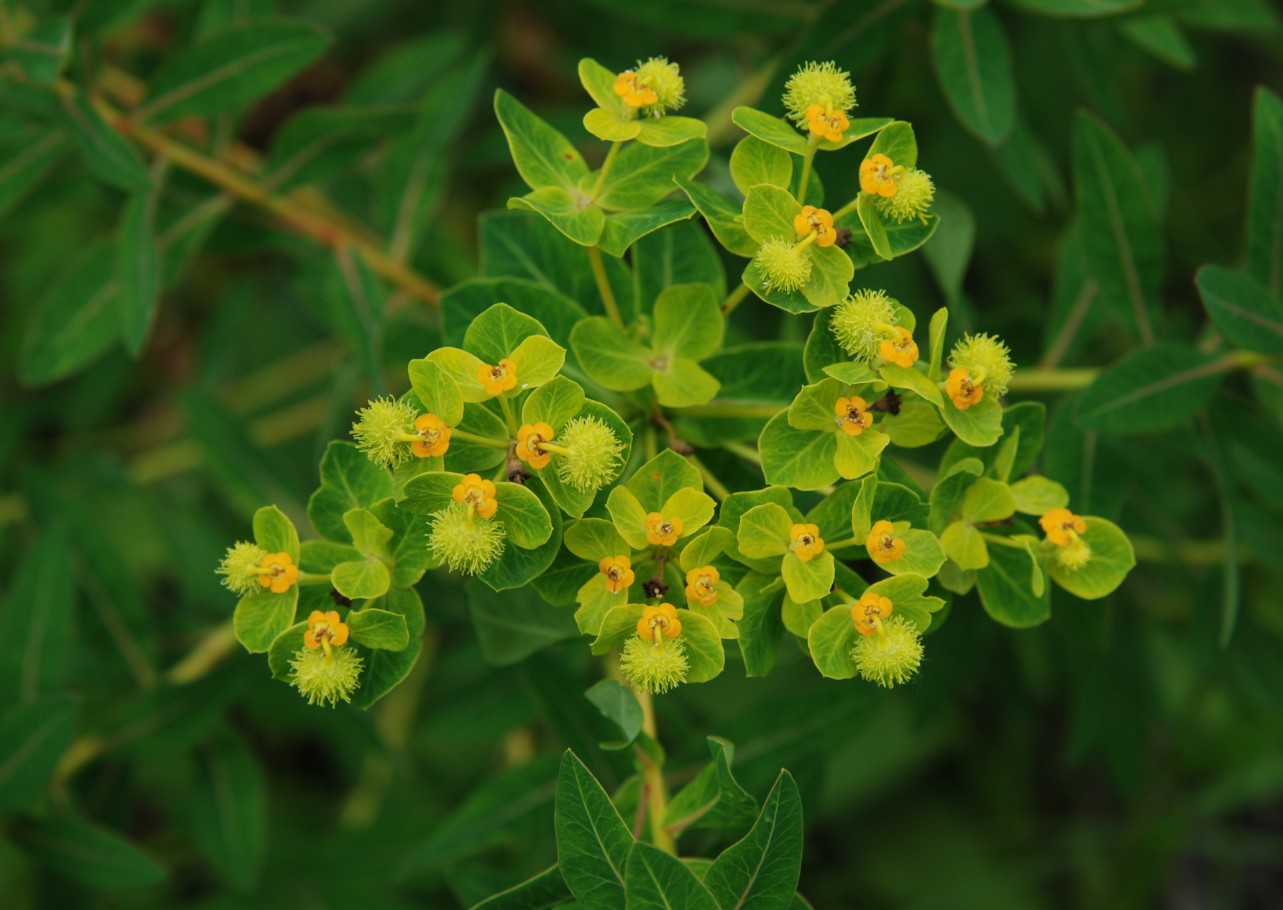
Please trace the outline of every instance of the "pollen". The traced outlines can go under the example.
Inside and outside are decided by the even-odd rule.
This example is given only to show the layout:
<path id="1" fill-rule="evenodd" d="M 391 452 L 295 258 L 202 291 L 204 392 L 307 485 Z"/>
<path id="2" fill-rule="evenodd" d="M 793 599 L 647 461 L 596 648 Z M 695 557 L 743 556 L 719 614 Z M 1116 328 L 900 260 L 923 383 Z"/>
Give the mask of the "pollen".
<path id="1" fill-rule="evenodd" d="M 835 404 L 835 421 L 839 428 L 845 435 L 852 436 L 860 435 L 873 424 L 873 417 L 868 408 L 867 402 L 859 396 L 839 397 Z"/>
<path id="2" fill-rule="evenodd" d="M 261 587 L 268 588 L 274 593 L 284 593 L 297 582 L 300 572 L 288 553 L 280 552 L 266 555 L 263 560 L 258 582 Z"/>
<path id="3" fill-rule="evenodd" d="M 681 640 L 651 642 L 638 637 L 631 637 L 625 642 L 620 660 L 620 668 L 626 679 L 640 691 L 650 694 L 661 694 L 669 691 L 686 680 L 690 666 Z"/>
<path id="4" fill-rule="evenodd" d="M 266 551 L 255 543 L 246 541 L 241 541 L 228 548 L 215 573 L 223 576 L 222 584 L 237 595 L 244 595 L 256 589 L 261 566 L 267 555 Z"/>
<path id="5" fill-rule="evenodd" d="M 410 448 L 407 444 L 410 427 L 416 424 L 417 411 L 410 404 L 388 397 L 380 397 L 371 401 L 357 412 L 357 421 L 352 425 L 351 433 L 359 448 L 374 464 L 385 467 L 393 467 L 411 458 Z"/>
<path id="6" fill-rule="evenodd" d="M 821 62 L 810 61 L 804 65 L 786 81 L 783 102 L 787 117 L 799 126 L 810 123 L 812 109 L 818 107 L 821 112 L 848 112 L 856 106 L 856 92 L 848 72 L 839 69 L 833 61 Z"/>
<path id="7" fill-rule="evenodd" d="M 866 544 L 866 548 L 871 558 L 880 565 L 900 559 L 905 553 L 906 545 L 904 540 L 895 536 L 894 528 L 891 522 L 884 520 L 879 520 L 872 527 Z"/>
<path id="8" fill-rule="evenodd" d="M 613 595 L 625 590 L 635 582 L 635 574 L 631 566 L 631 560 L 627 556 L 619 555 L 603 558 L 599 563 L 600 573 L 604 576 L 604 580 L 607 590 Z"/>
<path id="9" fill-rule="evenodd" d="M 720 572 L 713 566 L 709 565 L 690 570 L 686 576 L 686 592 L 688 599 L 692 602 L 707 606 L 716 603 L 719 597 L 716 587 L 720 581 Z"/>
<path id="10" fill-rule="evenodd" d="M 433 516 L 429 536 L 429 548 L 436 559 L 446 564 L 451 571 L 472 575 L 485 571 L 503 552 L 505 533 L 502 523 L 496 520 L 475 517 L 472 509 L 462 503 L 454 502 Z"/>
<path id="11" fill-rule="evenodd" d="M 870 361 L 881 352 L 883 340 L 894 335 L 894 328 L 898 318 L 895 302 L 882 290 L 858 289 L 834 308 L 830 321 L 830 328 L 839 345 L 850 355 L 861 360 Z"/>
<path id="12" fill-rule="evenodd" d="M 481 478 L 478 474 L 473 473 L 464 476 L 460 483 L 455 486 L 452 492 L 452 501 L 464 505 L 475 512 L 477 516 L 483 519 L 491 519 L 498 510 L 495 484 L 490 480 Z"/>
<path id="13" fill-rule="evenodd" d="M 660 512 L 651 512 L 646 517 L 647 542 L 656 546 L 673 546 L 679 538 L 683 530 L 683 521 L 678 517 L 665 518 Z"/>
<path id="14" fill-rule="evenodd" d="M 557 473 L 561 480 L 574 489 L 584 492 L 600 489 L 617 475 L 621 466 L 623 446 L 611 428 L 601 419 L 594 417 L 577 417 L 566 423 L 556 444 L 561 450 L 556 462 Z"/>
<path id="15" fill-rule="evenodd" d="M 895 326 L 892 337 L 883 339 L 880 344 L 879 355 L 885 360 L 902 367 L 909 368 L 919 359 L 919 349 L 909 330 L 901 326 Z"/>
<path id="16" fill-rule="evenodd" d="M 787 293 L 798 291 L 807 284 L 811 275 L 812 266 L 810 258 L 803 249 L 799 249 L 796 244 L 784 239 L 774 239 L 766 242 L 761 246 L 755 256 L 754 261 L 764 278 L 763 289 L 767 291 L 778 290 Z"/>
<path id="17" fill-rule="evenodd" d="M 618 74 L 613 87 L 615 92 L 626 106 L 634 111 L 646 106 L 657 104 L 658 96 L 654 89 L 642 83 L 637 73 L 631 70 L 627 70 Z"/>
<path id="18" fill-rule="evenodd" d="M 444 455 L 449 448 L 451 433 L 451 428 L 435 415 L 428 413 L 419 416 L 414 423 L 416 438 L 411 444 L 411 452 L 415 457 L 424 458 Z"/>
<path id="19" fill-rule="evenodd" d="M 1086 532 L 1086 522 L 1082 517 L 1075 514 L 1066 508 L 1056 508 L 1047 512 L 1039 519 L 1039 523 L 1046 535 L 1046 539 L 1058 547 L 1066 547 L 1080 535 Z"/>
<path id="20" fill-rule="evenodd" d="M 859 636 L 850 654 L 862 678 L 886 688 L 905 683 L 917 673 L 922 659 L 923 647 L 915 626 L 906 619 L 897 616 L 879 624 L 876 634 Z"/>
<path id="21" fill-rule="evenodd" d="M 824 552 L 824 542 L 819 533 L 819 527 L 815 524 L 807 524 L 799 523 L 792 526 L 790 533 L 790 543 L 789 548 L 801 561 L 807 562 Z"/>
<path id="22" fill-rule="evenodd" d="M 974 383 L 981 384 L 996 398 L 1002 397 L 1007 391 L 1014 369 L 1009 349 L 998 337 L 987 334 L 967 334 L 955 344 L 950 354 L 948 362 L 951 367 L 961 367 L 968 371 Z"/>
<path id="23" fill-rule="evenodd" d="M 510 359 L 500 359 L 498 365 L 484 365 L 478 368 L 476 376 L 481 383 L 485 392 L 489 395 L 496 396 L 514 388 L 517 383 L 517 373 L 515 365 Z"/>
<path id="24" fill-rule="evenodd" d="M 965 410 L 982 400 L 984 391 L 982 385 L 976 382 L 968 370 L 962 367 L 956 367 L 951 370 L 945 384 L 946 391 L 956 408 L 960 410 Z"/>
<path id="25" fill-rule="evenodd" d="M 815 242 L 816 247 L 825 247 L 832 246 L 836 241 L 837 235 L 832 214 L 827 210 L 808 205 L 803 207 L 798 215 L 794 219 L 794 228 L 799 238 L 805 238 L 815 233 Z"/>
<path id="26" fill-rule="evenodd" d="M 888 598 L 873 592 L 866 591 L 857 602 L 852 605 L 851 610 L 852 620 L 858 632 L 863 636 L 871 636 L 877 633 L 879 628 L 887 618 L 893 614 L 893 602 Z"/>
<path id="27" fill-rule="evenodd" d="M 542 449 L 541 445 L 552 440 L 555 433 L 549 424 L 541 422 L 536 424 L 523 424 L 518 431 L 515 452 L 518 457 L 537 470 L 547 467 L 551 461 L 551 455 Z"/>
<path id="28" fill-rule="evenodd" d="M 290 662 L 291 671 L 289 681 L 307 700 L 309 704 L 335 707 L 339 701 L 349 702 L 359 683 L 363 662 L 361 657 L 349 648 L 339 648 L 331 650 L 303 648 L 298 651 Z"/>
<path id="29" fill-rule="evenodd" d="M 880 152 L 862 160 L 859 173 L 861 189 L 864 193 L 887 199 L 895 197 L 899 191 L 899 181 L 905 172 L 905 168 L 895 165 L 892 159 Z"/>
<path id="30" fill-rule="evenodd" d="M 878 210 L 899 224 L 916 218 L 926 224 L 926 215 L 929 211 L 934 199 L 935 188 L 931 177 L 924 171 L 909 167 L 898 179 L 898 191 L 888 198 L 880 194 L 877 203 Z"/>

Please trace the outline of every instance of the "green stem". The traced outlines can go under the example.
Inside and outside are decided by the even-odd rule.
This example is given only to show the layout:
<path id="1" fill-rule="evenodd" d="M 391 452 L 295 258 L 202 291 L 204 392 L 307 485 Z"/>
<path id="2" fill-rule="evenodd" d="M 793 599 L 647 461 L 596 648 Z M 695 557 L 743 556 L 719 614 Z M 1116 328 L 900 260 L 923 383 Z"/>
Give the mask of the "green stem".
<path id="1" fill-rule="evenodd" d="M 613 164 L 623 143 L 622 141 L 617 141 L 612 143 L 611 147 L 604 160 L 591 194 L 591 199 L 594 201 L 598 198 L 603 188 L 607 175 Z"/>
<path id="2" fill-rule="evenodd" d="M 735 290 L 730 293 L 722 305 L 721 309 L 723 313 L 729 315 L 745 298 L 749 294 L 751 290 L 748 285 L 741 283 Z"/>
<path id="3" fill-rule="evenodd" d="M 451 428 L 451 435 L 452 439 L 471 443 L 492 448 L 506 449 L 510 446 L 510 441 L 505 439 L 499 439 L 471 433 Z"/>
<path id="4" fill-rule="evenodd" d="M 587 248 L 591 266 L 605 310 L 610 319 L 621 328 L 625 328 L 624 323 L 608 278 L 606 274 L 599 246 L 594 245 Z"/>
<path id="5" fill-rule="evenodd" d="M 1009 386 L 1010 391 L 1031 393 L 1069 391 L 1080 389 L 1090 385 L 1101 372 L 1099 368 L 1051 369 L 1036 369 L 1018 369 L 1012 376 Z"/>
<path id="6" fill-rule="evenodd" d="M 664 827 L 664 819 L 667 813 L 668 795 L 662 767 L 639 747 L 637 753 L 642 774 L 643 790 L 647 803 L 650 833 L 655 846 L 671 855 L 676 855 L 676 844 L 672 834 Z M 658 743 L 657 727 L 652 697 L 648 692 L 634 689 L 643 713 L 643 732 Z"/>
<path id="7" fill-rule="evenodd" d="M 505 396 L 501 395 L 498 398 L 500 406 L 510 433 L 515 437 L 518 430 L 518 426 L 515 416 L 512 411 L 509 401 Z M 505 448 L 507 447 L 505 442 Z"/>
<path id="8" fill-rule="evenodd" d="M 688 461 L 699 470 L 707 489 L 722 502 L 731 496 L 731 491 L 717 478 L 715 474 L 694 455 L 687 456 Z"/>
<path id="9" fill-rule="evenodd" d="M 833 213 L 834 222 L 837 222 L 856 211 L 859 198 L 859 193 L 850 202 Z"/>
<path id="10" fill-rule="evenodd" d="M 331 575 L 324 573 L 300 572 L 297 582 L 300 585 L 308 585 L 331 584 Z"/>
<path id="11" fill-rule="evenodd" d="M 813 160 L 818 147 L 819 137 L 815 134 L 811 134 L 808 139 L 807 150 L 803 157 L 803 165 L 799 183 L 797 198 L 804 206 L 812 168 Z"/>
<path id="12" fill-rule="evenodd" d="M 762 463 L 760 454 L 756 449 L 741 443 L 732 442 L 722 443 L 722 447 L 728 451 L 744 459 L 759 465 Z"/>
<path id="13" fill-rule="evenodd" d="M 771 418 L 788 406 L 784 404 L 754 404 L 729 402 L 722 404 L 711 402 L 704 405 L 693 406 L 682 409 L 682 416 L 699 417 L 758 418 Z"/>
<path id="14" fill-rule="evenodd" d="M 831 552 L 838 550 L 856 547 L 860 545 L 853 536 L 852 537 L 829 543 L 826 541 L 825 548 Z"/>

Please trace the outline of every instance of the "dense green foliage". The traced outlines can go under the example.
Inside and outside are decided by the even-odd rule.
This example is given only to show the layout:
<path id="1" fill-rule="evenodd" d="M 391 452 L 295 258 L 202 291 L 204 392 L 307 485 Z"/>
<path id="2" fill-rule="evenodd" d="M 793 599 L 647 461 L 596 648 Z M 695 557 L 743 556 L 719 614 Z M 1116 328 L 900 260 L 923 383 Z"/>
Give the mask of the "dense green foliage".
<path id="1" fill-rule="evenodd" d="M 6 421 L 0 439 L 3 599 L 0 615 L 0 874 L 18 905 L 168 905 L 801 908 L 860 906 L 1148 906 L 1189 894 L 1249 907 L 1276 893 L 1282 627 L 1276 611 L 1283 476 L 1276 443 L 1283 414 L 1283 107 L 1277 87 L 1279 21 L 1257 0 L 839 4 L 563 3 L 438 11 L 233 1 L 76 7 L 37 3 L 0 8 L 0 185 Z M 832 60 L 853 75 L 854 99 L 827 80 L 816 111 L 792 75 L 806 60 Z M 606 561 L 626 555 L 635 569 L 619 594 L 605 588 Z M 452 428 L 449 448 L 426 447 L 421 412 Z M 682 656 L 681 670 L 636 669 L 663 645 Z M 890 322 L 922 352 L 893 363 Z M 883 624 L 851 609 L 871 596 L 896 616 Z M 804 225 L 803 202 L 835 214 Z"/>

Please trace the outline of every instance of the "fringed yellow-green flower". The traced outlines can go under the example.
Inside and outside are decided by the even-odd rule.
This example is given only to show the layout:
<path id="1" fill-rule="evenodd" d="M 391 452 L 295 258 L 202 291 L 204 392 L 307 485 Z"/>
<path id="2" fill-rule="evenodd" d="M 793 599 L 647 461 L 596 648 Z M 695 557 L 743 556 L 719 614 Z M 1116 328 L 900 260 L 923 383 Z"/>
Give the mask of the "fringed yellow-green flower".
<path id="1" fill-rule="evenodd" d="M 416 410 L 408 404 L 388 397 L 381 397 L 371 401 L 357 412 L 358 419 L 353 425 L 351 431 L 359 449 L 375 464 L 385 467 L 393 467 L 409 459 L 411 455 L 408 439 L 418 415 Z"/>
<path id="2" fill-rule="evenodd" d="M 948 360 L 950 367 L 966 369 L 973 383 L 981 386 L 994 398 L 1002 397 L 1007 391 L 1014 369 L 1007 345 L 997 337 L 987 334 L 971 334 L 965 336 L 954 345 Z"/>
<path id="3" fill-rule="evenodd" d="M 222 584 L 237 595 L 243 595 L 260 588 L 258 580 L 264 561 L 268 555 L 263 548 L 252 542 L 240 541 L 229 548 L 215 572 L 223 576 Z"/>
<path id="4" fill-rule="evenodd" d="M 873 634 L 859 636 L 852 650 L 851 655 L 862 678 L 888 688 L 905 683 L 918 672 L 923 653 L 923 647 L 916 628 L 911 622 L 900 616 L 892 616 L 878 624 Z"/>
<path id="5" fill-rule="evenodd" d="M 504 547 L 505 529 L 500 521 L 476 516 L 467 504 L 453 501 L 450 505 L 433 516 L 429 536 L 429 546 L 435 558 L 447 565 L 450 570 L 470 575 L 478 574 L 488 568 L 502 552 Z"/>
<path id="6" fill-rule="evenodd" d="M 807 111 L 813 104 L 826 109 L 844 112 L 849 111 L 856 106 L 856 93 L 848 72 L 839 69 L 833 61 L 820 63 L 812 61 L 803 65 L 786 83 L 783 101 L 788 118 L 800 125 L 805 125 L 808 119 Z"/>
<path id="7" fill-rule="evenodd" d="M 337 647 L 328 649 L 300 649 L 290 662 L 291 671 L 289 682 L 312 704 L 334 707 L 339 700 L 350 702 L 352 694 L 358 686 L 363 663 L 362 658 L 348 647 Z"/>
<path id="8" fill-rule="evenodd" d="M 880 353 L 882 340 L 893 335 L 898 316 L 894 302 L 883 290 L 861 289 L 855 291 L 844 301 L 834 308 L 830 321 L 830 329 L 841 347 L 850 355 L 861 360 L 871 360 Z"/>
<path id="9" fill-rule="evenodd" d="M 645 640 L 638 636 L 632 636 L 625 643 L 620 661 L 620 667 L 626 679 L 639 690 L 651 694 L 659 694 L 669 691 L 686 680 L 689 666 L 682 642 L 678 639 L 668 639 L 658 636 L 656 641 Z"/>
<path id="10" fill-rule="evenodd" d="M 684 80 L 680 73 L 679 65 L 659 55 L 638 64 L 635 70 L 638 82 L 654 91 L 657 101 L 647 109 L 652 115 L 679 110 L 686 102 Z"/>
<path id="11" fill-rule="evenodd" d="M 809 280 L 811 273 L 811 261 L 805 251 L 793 242 L 781 239 L 769 240 L 761 246 L 754 259 L 756 265 L 764 277 L 764 291 L 778 290 L 788 293 L 800 290 Z"/>
<path id="12" fill-rule="evenodd" d="M 878 210 L 884 215 L 900 223 L 916 218 L 924 221 L 934 199 L 935 188 L 931 176 L 924 171 L 909 167 L 899 178 L 897 192 L 889 198 L 879 197 L 876 203 Z"/>
<path id="13" fill-rule="evenodd" d="M 595 417 L 578 417 L 566 423 L 553 446 L 546 449 L 560 455 L 554 460 L 558 476 L 569 486 L 580 491 L 597 490 L 613 479 L 619 470 L 623 445 L 605 422 Z"/>

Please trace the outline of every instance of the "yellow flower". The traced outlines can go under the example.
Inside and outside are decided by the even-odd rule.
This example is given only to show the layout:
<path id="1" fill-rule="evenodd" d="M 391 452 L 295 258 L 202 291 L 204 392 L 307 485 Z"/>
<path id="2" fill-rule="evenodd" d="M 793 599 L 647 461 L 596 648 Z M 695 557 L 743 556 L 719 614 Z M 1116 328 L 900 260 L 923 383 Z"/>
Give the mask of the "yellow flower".
<path id="1" fill-rule="evenodd" d="M 523 424 L 518 431 L 515 451 L 518 457 L 535 469 L 541 469 L 547 466 L 551 460 L 551 456 L 540 448 L 541 443 L 550 442 L 555 432 L 549 424 L 543 422 L 535 424 Z"/>
<path id="2" fill-rule="evenodd" d="M 794 220 L 794 227 L 798 237 L 803 238 L 815 234 L 815 246 L 820 247 L 832 246 L 836 241 L 837 235 L 832 214 L 827 210 L 808 205 L 803 207 Z"/>
<path id="3" fill-rule="evenodd" d="M 627 70 L 618 74 L 613 87 L 616 94 L 620 96 L 625 105 L 634 110 L 658 103 L 658 96 L 655 90 L 641 82 L 637 73 L 631 70 Z"/>
<path id="4" fill-rule="evenodd" d="M 453 502 L 465 504 L 481 518 L 488 519 L 494 516 L 498 507 L 495 484 L 490 480 L 481 478 L 478 474 L 472 473 L 464 476 L 461 482 L 455 486 L 452 492 Z"/>
<path id="5" fill-rule="evenodd" d="M 838 143 L 842 140 L 844 132 L 849 126 L 849 121 L 845 113 L 819 104 L 813 104 L 806 109 L 806 119 L 809 132 L 834 143 Z"/>
<path id="6" fill-rule="evenodd" d="M 657 642 L 663 639 L 675 639 L 681 633 L 682 627 L 681 623 L 677 616 L 676 608 L 670 603 L 665 602 L 655 606 L 646 606 L 637 624 L 637 633 L 639 637 L 647 641 Z"/>
<path id="7" fill-rule="evenodd" d="M 720 572 L 714 567 L 710 565 L 691 569 L 686 576 L 686 594 L 691 601 L 704 605 L 711 605 L 717 602 L 719 596 L 716 586 L 720 581 Z"/>
<path id="8" fill-rule="evenodd" d="M 424 458 L 444 455 L 450 446 L 451 428 L 434 414 L 426 413 L 416 419 L 414 425 L 418 438 L 411 443 L 412 453 L 419 458 Z"/>
<path id="9" fill-rule="evenodd" d="M 876 633 L 886 618 L 891 616 L 893 611 L 893 604 L 891 600 L 874 592 L 866 591 L 857 602 L 852 605 L 851 612 L 853 623 L 862 636 L 870 636 Z"/>
<path id="10" fill-rule="evenodd" d="M 905 551 L 906 545 L 903 539 L 895 537 L 892 523 L 885 520 L 880 520 L 872 526 L 866 545 L 868 551 L 872 559 L 880 565 L 896 560 L 902 557 Z"/>
<path id="11" fill-rule="evenodd" d="M 975 382 L 968 370 L 962 367 L 956 367 L 951 370 L 945 385 L 947 393 L 955 406 L 960 410 L 965 410 L 983 399 L 983 388 L 979 383 Z"/>
<path id="12" fill-rule="evenodd" d="M 498 365 L 483 365 L 477 369 L 477 378 L 482 384 L 485 392 L 492 396 L 496 396 L 515 387 L 517 382 L 517 374 L 515 364 L 509 359 L 505 358 L 500 360 Z"/>
<path id="13" fill-rule="evenodd" d="M 337 611 L 324 612 L 312 610 L 307 620 L 308 628 L 304 633 L 304 646 L 309 649 L 324 648 L 328 651 L 329 646 L 342 646 L 349 640 L 349 626 L 342 622 Z"/>
<path id="14" fill-rule="evenodd" d="M 819 527 L 815 524 L 799 524 L 792 525 L 790 533 L 791 542 L 789 548 L 801 561 L 807 562 L 824 552 L 824 542 L 819 533 Z"/>
<path id="15" fill-rule="evenodd" d="M 1057 508 L 1049 511 L 1040 518 L 1039 522 L 1046 535 L 1046 539 L 1058 547 L 1066 547 L 1079 535 L 1086 532 L 1086 523 L 1083 518 L 1073 513 L 1068 508 Z"/>
<path id="16" fill-rule="evenodd" d="M 657 512 L 651 512 L 646 517 L 647 540 L 650 544 L 658 546 L 671 546 L 675 544 L 683 531 L 683 521 L 678 517 L 666 518 Z"/>
<path id="17" fill-rule="evenodd" d="M 885 154 L 877 153 L 863 160 L 860 167 L 860 178 L 861 190 L 868 194 L 890 199 L 895 196 L 899 189 L 899 179 L 906 169 L 898 166 Z"/>
<path id="18" fill-rule="evenodd" d="M 262 564 L 263 571 L 259 574 L 258 581 L 261 587 L 269 588 L 274 593 L 283 593 L 296 583 L 299 577 L 299 568 L 295 566 L 289 554 L 284 552 L 267 554 Z"/>
<path id="19" fill-rule="evenodd" d="M 919 350 L 910 332 L 902 326 L 894 326 L 894 337 L 882 340 L 880 346 L 880 356 L 884 359 L 901 367 L 910 368 L 919 358 Z"/>
<path id="20" fill-rule="evenodd" d="M 605 577 L 605 583 L 608 590 L 611 594 L 617 594 L 632 585 L 635 580 L 635 574 L 631 567 L 631 561 L 627 556 L 619 555 L 602 559 L 599 563 L 599 570 Z"/>
<path id="21" fill-rule="evenodd" d="M 859 396 L 839 397 L 835 404 L 836 421 L 843 433 L 849 436 L 858 436 L 873 424 L 873 416 L 868 410 L 867 402 Z"/>

